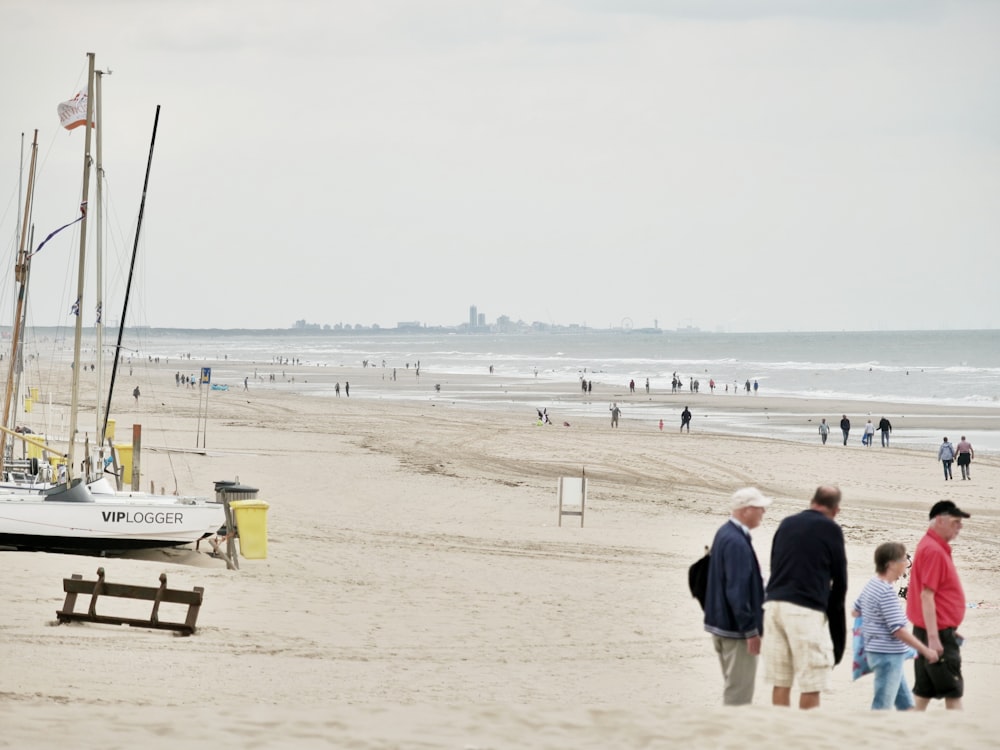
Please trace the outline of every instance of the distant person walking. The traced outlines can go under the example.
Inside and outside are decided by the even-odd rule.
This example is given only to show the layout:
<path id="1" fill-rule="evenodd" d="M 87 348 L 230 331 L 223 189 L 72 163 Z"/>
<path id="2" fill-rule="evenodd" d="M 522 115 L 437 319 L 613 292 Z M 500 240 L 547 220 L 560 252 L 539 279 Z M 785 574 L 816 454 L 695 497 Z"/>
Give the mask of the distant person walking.
<path id="1" fill-rule="evenodd" d="M 635 393 L 635 384 L 634 379 L 630 379 L 629 385 L 629 389 L 631 393 Z"/>
<path id="2" fill-rule="evenodd" d="M 892 426 L 889 420 L 883 416 L 880 420 L 878 427 L 881 434 L 881 443 L 882 447 L 888 447 L 890 440 L 890 434 L 892 430 Z"/>
<path id="3" fill-rule="evenodd" d="M 244 391 L 248 391 L 248 377 L 245 377 L 244 380 Z"/>
<path id="4" fill-rule="evenodd" d="M 846 446 L 848 443 L 849 433 L 851 428 L 851 424 L 849 419 L 844 414 L 840 423 L 840 427 L 842 431 L 843 437 L 843 444 Z"/>
<path id="5" fill-rule="evenodd" d="M 687 406 L 686 405 L 681 414 L 681 424 L 680 431 L 683 432 L 687 427 L 687 432 L 690 433 L 690 426 L 692 415 Z"/>
<path id="6" fill-rule="evenodd" d="M 948 440 L 947 436 L 944 436 L 942 445 L 939 447 L 938 460 L 942 462 L 945 480 L 949 480 L 953 479 L 952 472 L 952 465 L 955 454 L 954 446 Z"/>
<path id="7" fill-rule="evenodd" d="M 960 468 L 963 480 L 971 480 L 971 462 L 974 457 L 974 451 L 971 443 L 967 441 L 966 436 L 963 435 L 955 450 L 957 455 L 956 462 Z"/>
<path id="8" fill-rule="evenodd" d="M 759 384 L 757 380 L 755 379 L 753 383 L 753 389 L 754 395 L 757 395 Z"/>
<path id="9" fill-rule="evenodd" d="M 140 390 L 138 386 L 136 386 L 133 391 L 133 396 L 135 400 L 135 403 L 138 404 L 140 394 Z"/>
<path id="10" fill-rule="evenodd" d="M 868 448 L 872 447 L 875 430 L 874 424 L 872 422 L 869 418 L 864 428 L 863 439 L 863 443 Z"/>
<path id="11" fill-rule="evenodd" d="M 349 392 L 349 382 L 345 380 L 345 396 L 349 398 L 350 393 Z"/>
<path id="12" fill-rule="evenodd" d="M 340 385 L 338 381 L 335 385 L 335 395 L 336 397 L 340 397 Z"/>
<path id="13" fill-rule="evenodd" d="M 824 417 L 819 426 L 819 434 L 821 438 L 821 443 L 825 445 L 827 441 L 830 430 L 830 428 Z"/>
<path id="14" fill-rule="evenodd" d="M 612 428 L 617 428 L 619 424 L 619 418 L 622 412 L 615 401 L 609 408 L 611 415 L 611 424 Z"/>

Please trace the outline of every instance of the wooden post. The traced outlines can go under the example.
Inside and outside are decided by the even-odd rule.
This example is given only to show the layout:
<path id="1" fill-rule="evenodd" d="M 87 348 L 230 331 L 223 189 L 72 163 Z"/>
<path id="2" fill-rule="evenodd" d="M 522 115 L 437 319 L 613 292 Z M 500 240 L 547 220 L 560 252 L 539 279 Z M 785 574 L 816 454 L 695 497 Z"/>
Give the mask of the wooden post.
<path id="1" fill-rule="evenodd" d="M 133 445 L 132 462 L 131 489 L 134 491 L 139 491 L 140 485 L 140 464 L 141 442 L 141 425 L 137 424 L 133 424 L 133 434 L 132 441 Z"/>

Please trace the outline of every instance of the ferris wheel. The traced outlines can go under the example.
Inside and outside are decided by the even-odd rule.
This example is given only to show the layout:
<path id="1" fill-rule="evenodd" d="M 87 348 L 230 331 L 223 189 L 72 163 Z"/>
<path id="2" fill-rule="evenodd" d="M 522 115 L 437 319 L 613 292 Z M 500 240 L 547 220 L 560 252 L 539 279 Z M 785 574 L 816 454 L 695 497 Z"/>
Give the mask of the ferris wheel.
<path id="1" fill-rule="evenodd" d="M 624 317 L 621 322 L 621 326 L 622 330 L 627 331 L 632 330 L 633 326 L 633 320 L 629 317 Z"/>

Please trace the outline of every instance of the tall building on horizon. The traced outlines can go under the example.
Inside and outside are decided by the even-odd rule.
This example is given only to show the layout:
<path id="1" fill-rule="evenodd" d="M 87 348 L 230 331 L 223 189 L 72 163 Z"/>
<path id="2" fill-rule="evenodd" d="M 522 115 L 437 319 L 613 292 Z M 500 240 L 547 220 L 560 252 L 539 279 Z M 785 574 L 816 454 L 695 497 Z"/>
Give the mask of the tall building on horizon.
<path id="1" fill-rule="evenodd" d="M 476 305 L 471 305 L 469 309 L 469 328 L 476 328 L 478 323 L 478 313 Z"/>

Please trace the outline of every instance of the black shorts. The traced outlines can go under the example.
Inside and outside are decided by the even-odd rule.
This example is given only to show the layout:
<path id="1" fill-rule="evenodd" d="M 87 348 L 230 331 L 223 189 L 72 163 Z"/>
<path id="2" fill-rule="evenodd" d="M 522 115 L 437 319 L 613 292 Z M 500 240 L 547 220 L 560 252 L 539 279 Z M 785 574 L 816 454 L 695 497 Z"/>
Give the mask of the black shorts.
<path id="1" fill-rule="evenodd" d="M 944 652 L 938 662 L 931 664 L 921 656 L 916 657 L 914 667 L 915 681 L 912 694 L 924 698 L 962 698 L 964 693 L 964 682 L 961 672 L 961 654 L 955 628 L 948 628 L 938 631 Z M 917 626 L 913 626 L 913 635 L 924 644 L 928 643 L 926 630 Z"/>

